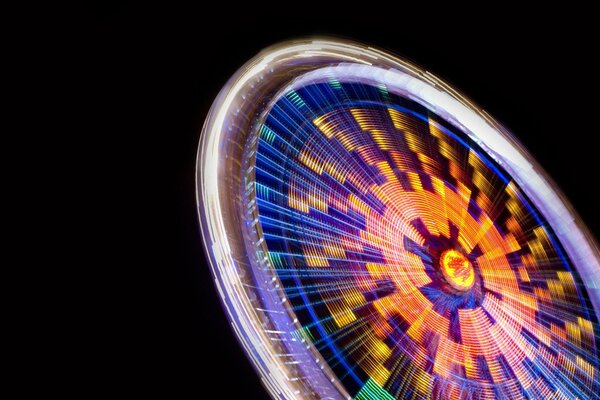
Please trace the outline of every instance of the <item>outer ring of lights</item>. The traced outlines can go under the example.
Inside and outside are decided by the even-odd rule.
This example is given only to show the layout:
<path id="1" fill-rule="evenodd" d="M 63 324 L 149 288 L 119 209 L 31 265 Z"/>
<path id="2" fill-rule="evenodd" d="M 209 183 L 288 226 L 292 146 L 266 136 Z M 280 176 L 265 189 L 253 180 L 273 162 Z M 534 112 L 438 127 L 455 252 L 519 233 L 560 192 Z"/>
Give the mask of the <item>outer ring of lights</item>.
<path id="1" fill-rule="evenodd" d="M 258 221 L 249 219 L 249 205 L 245 204 L 243 160 L 245 152 L 251 151 L 257 139 L 257 129 L 273 99 L 300 76 L 327 66 L 346 62 L 363 65 L 365 77 L 377 77 L 456 126 L 461 127 L 486 153 L 506 170 L 552 226 L 557 237 L 581 276 L 585 276 L 587 289 L 594 308 L 600 311 L 600 253 L 594 240 L 571 206 L 542 169 L 508 131 L 486 113 L 434 75 L 406 61 L 365 45 L 344 41 L 321 39 L 311 39 L 283 43 L 264 50 L 237 71 L 220 92 L 211 109 L 205 122 L 197 156 L 197 202 L 202 234 L 214 278 L 224 307 L 239 340 L 272 396 L 276 398 L 294 398 L 299 393 L 312 393 L 319 398 L 350 398 L 310 343 L 292 342 L 286 333 L 299 326 L 274 275 L 269 273 Z M 280 354 L 292 352 L 306 363 L 287 364 Z M 310 375 L 310 381 L 293 380 L 298 375 Z"/>

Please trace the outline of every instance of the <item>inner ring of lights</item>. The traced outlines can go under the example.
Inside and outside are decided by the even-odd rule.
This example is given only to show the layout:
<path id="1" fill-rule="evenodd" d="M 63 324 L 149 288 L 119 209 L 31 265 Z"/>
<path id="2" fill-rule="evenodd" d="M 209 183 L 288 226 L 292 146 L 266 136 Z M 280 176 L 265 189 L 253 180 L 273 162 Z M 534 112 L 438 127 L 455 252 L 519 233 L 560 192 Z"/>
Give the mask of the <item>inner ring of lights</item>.
<path id="1" fill-rule="evenodd" d="M 339 75 L 330 67 L 327 82 L 297 84 L 285 90 L 271 106 L 261 127 L 253 173 L 258 216 L 269 259 L 299 324 L 298 335 L 308 335 L 319 353 L 351 395 L 371 397 L 374 386 L 399 399 L 415 393 L 427 399 L 442 393 L 464 393 L 477 398 L 519 398 L 526 394 L 560 391 L 575 396 L 590 395 L 593 375 L 573 389 L 568 365 L 558 362 L 561 352 L 555 331 L 568 328 L 559 319 L 568 313 L 572 322 L 593 320 L 577 287 L 581 286 L 547 224 L 501 167 L 487 157 L 477 144 L 418 103 L 389 92 L 386 87 Z M 592 337 L 576 356 L 593 365 L 596 347 Z M 529 362 L 544 366 L 543 379 L 538 381 L 528 369 Z M 559 295 L 550 288 L 559 285 L 563 303 L 543 300 Z M 546 354 L 551 349 L 559 353 L 553 358 Z M 575 350 L 563 345 L 565 355 Z"/>
<path id="2" fill-rule="evenodd" d="M 598 260 L 595 246 L 531 159 L 501 127 L 432 75 L 378 51 L 358 45 L 326 41 L 309 41 L 272 49 L 253 60 L 223 91 L 210 114 L 199 153 L 199 201 L 203 233 L 217 282 L 233 326 L 272 395 L 287 398 L 450 398 L 454 397 L 507 398 L 559 396 L 592 398 L 598 389 L 598 326 L 594 306 L 598 304 Z M 266 84 L 283 76 L 295 77 L 274 88 Z M 261 106 L 251 94 L 272 98 Z"/>

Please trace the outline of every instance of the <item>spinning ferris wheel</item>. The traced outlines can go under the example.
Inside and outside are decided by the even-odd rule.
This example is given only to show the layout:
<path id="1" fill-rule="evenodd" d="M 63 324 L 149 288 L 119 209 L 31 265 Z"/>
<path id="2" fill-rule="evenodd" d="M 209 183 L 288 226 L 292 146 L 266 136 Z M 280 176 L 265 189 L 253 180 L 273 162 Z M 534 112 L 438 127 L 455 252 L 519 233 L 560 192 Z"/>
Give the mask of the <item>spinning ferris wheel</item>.
<path id="1" fill-rule="evenodd" d="M 466 98 L 429 72 L 377 49 L 355 43 L 326 40 L 288 42 L 261 52 L 232 77 L 215 101 L 204 127 L 198 154 L 197 179 L 199 215 L 206 249 L 225 310 L 239 339 L 273 398 L 365 399 L 520 399 L 600 399 L 600 266 L 597 245 L 541 168 L 509 132 Z"/>

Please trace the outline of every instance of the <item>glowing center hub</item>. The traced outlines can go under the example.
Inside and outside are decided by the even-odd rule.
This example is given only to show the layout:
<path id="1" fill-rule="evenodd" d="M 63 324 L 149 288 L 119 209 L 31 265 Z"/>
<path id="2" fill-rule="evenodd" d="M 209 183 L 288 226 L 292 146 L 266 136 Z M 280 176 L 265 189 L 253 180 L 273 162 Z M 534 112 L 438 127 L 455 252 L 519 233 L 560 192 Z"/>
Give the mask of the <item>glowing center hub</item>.
<path id="1" fill-rule="evenodd" d="M 449 284 L 455 289 L 461 291 L 465 291 L 469 289 L 473 286 L 475 276 L 473 267 L 471 263 L 464 254 L 454 249 L 444 251 L 440 258 L 440 265 L 442 273 Z"/>

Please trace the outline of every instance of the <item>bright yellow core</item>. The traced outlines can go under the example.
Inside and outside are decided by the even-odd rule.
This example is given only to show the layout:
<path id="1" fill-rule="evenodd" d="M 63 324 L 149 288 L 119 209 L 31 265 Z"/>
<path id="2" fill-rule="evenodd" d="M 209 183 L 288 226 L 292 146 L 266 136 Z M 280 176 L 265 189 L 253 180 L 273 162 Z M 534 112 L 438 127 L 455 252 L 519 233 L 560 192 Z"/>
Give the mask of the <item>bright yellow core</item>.
<path id="1" fill-rule="evenodd" d="M 464 254 L 454 249 L 444 251 L 441 256 L 440 261 L 442 273 L 449 284 L 455 289 L 461 291 L 465 291 L 469 289 L 473 286 L 475 276 L 473 267 L 471 263 Z"/>

